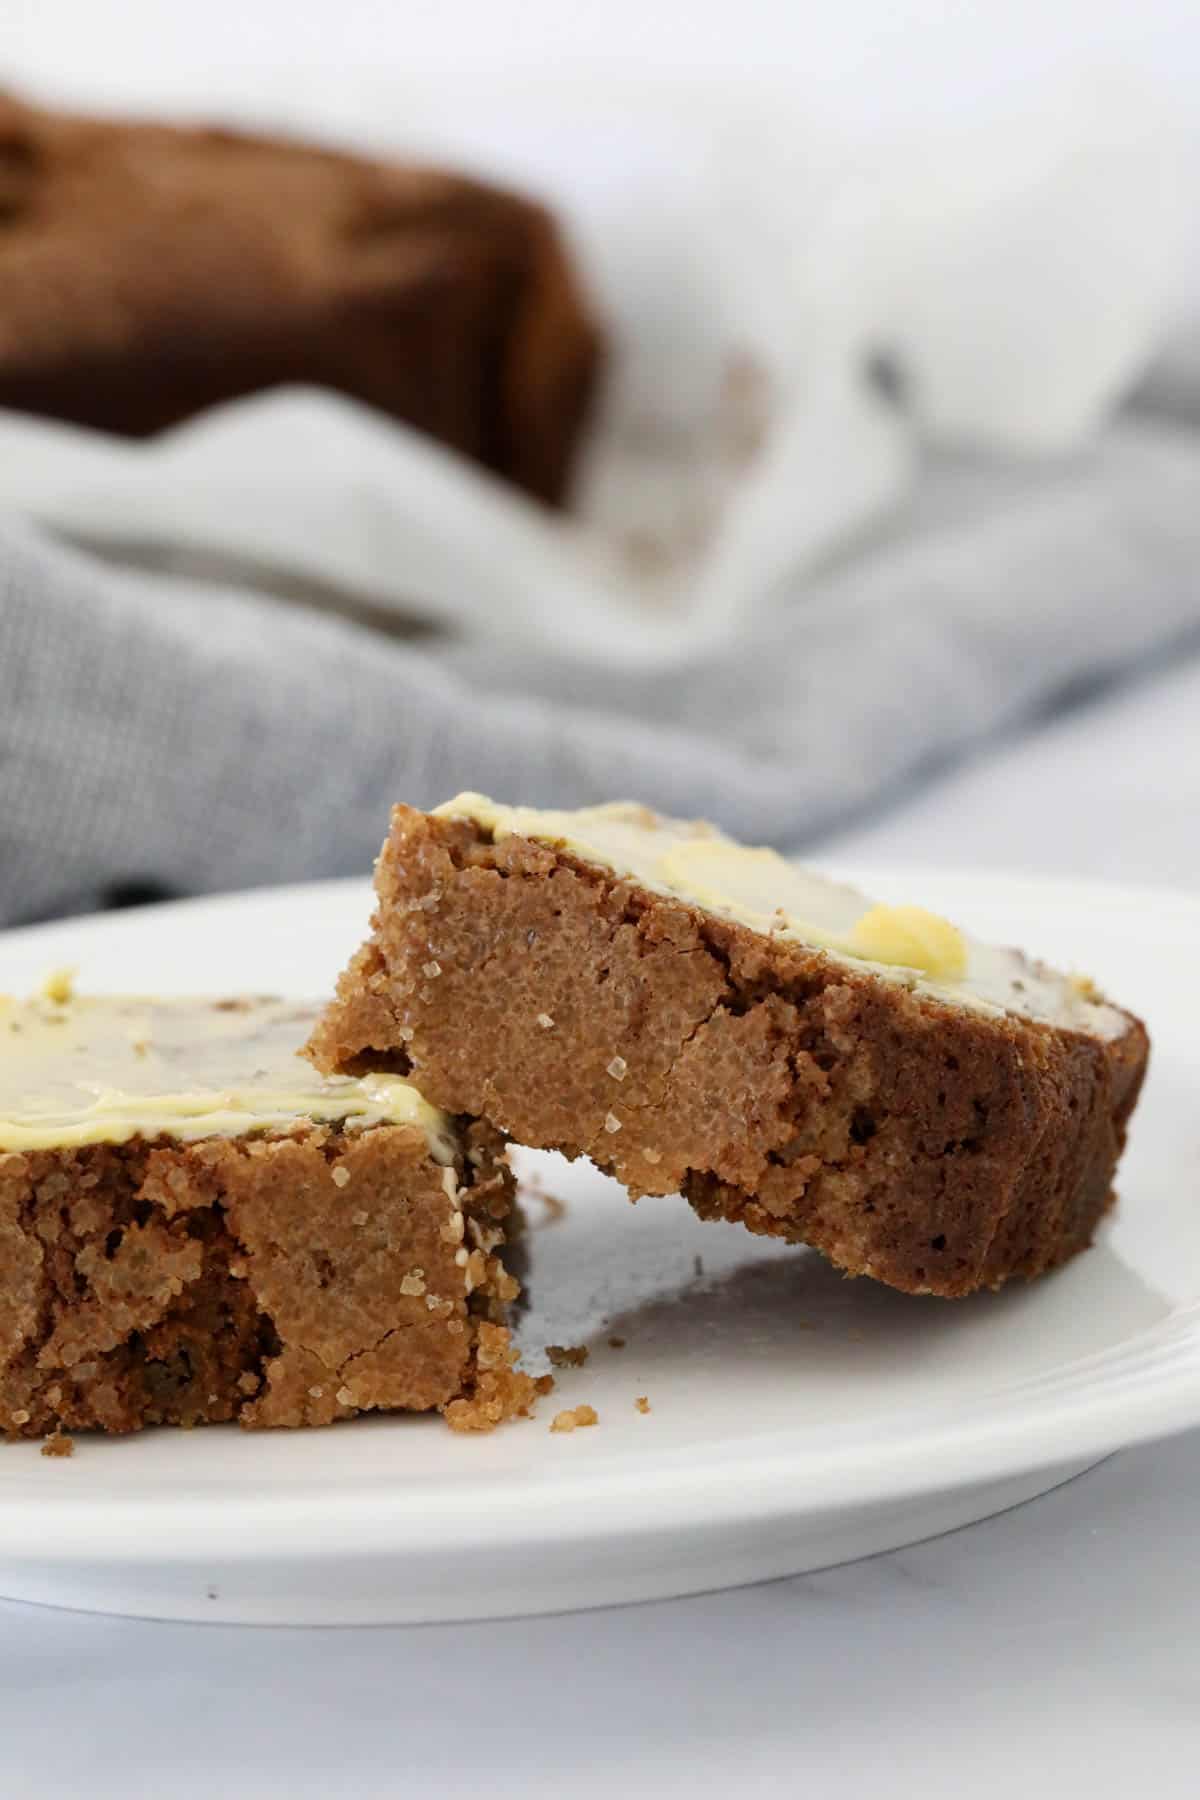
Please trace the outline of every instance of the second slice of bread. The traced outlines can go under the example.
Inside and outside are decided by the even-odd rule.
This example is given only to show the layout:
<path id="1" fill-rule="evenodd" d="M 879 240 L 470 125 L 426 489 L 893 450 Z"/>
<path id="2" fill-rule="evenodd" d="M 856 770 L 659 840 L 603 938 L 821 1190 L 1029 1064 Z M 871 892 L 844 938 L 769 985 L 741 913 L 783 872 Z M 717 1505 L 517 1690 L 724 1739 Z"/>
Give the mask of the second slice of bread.
<path id="1" fill-rule="evenodd" d="M 398 806 L 377 870 L 378 905 L 371 936 L 353 961 L 308 1047 L 319 1068 L 346 1071 L 384 1059 L 412 1076 L 437 1106 L 486 1118 L 524 1145 L 587 1155 L 638 1195 L 682 1192 L 703 1217 L 737 1221 L 753 1231 L 816 1246 L 843 1269 L 908 1291 L 957 1296 L 1049 1269 L 1085 1247 L 1111 1198 L 1113 1175 L 1144 1072 L 1149 1041 L 1141 1022 L 1012 952 L 1012 1011 L 927 979 L 747 923 L 582 854 L 566 830 L 496 826 L 457 802 L 431 816 Z M 1028 986 L 1050 1010 L 1061 992 L 1064 1022 L 1022 1013 L 1018 994 Z"/>

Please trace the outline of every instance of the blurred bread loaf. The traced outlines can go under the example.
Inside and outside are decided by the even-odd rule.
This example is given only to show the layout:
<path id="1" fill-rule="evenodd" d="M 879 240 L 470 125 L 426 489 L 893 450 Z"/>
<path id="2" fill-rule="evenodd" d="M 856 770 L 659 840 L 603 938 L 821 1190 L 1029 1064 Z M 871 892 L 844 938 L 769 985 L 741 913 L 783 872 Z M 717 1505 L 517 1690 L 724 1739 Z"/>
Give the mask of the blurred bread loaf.
<path id="1" fill-rule="evenodd" d="M 213 404 L 284 383 L 313 383 L 339 391 L 414 426 L 550 503 L 561 501 L 599 358 L 599 338 L 554 222 L 538 205 L 488 185 L 430 168 L 378 163 L 320 148 L 225 131 L 94 119 L 41 109 L 0 94 L 0 405 L 133 436 L 155 433 Z"/>

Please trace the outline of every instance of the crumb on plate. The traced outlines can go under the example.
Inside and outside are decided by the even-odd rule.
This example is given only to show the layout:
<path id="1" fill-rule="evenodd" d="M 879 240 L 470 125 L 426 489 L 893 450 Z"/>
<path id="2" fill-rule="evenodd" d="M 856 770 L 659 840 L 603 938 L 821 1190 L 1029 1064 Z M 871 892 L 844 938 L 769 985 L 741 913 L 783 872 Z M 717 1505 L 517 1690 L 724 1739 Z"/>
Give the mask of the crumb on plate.
<path id="1" fill-rule="evenodd" d="M 598 1413 L 591 1405 L 582 1404 L 574 1408 L 563 1410 L 556 1414 L 551 1423 L 550 1430 L 557 1433 L 564 1432 L 572 1432 L 579 1428 L 593 1426 L 598 1423 Z"/>

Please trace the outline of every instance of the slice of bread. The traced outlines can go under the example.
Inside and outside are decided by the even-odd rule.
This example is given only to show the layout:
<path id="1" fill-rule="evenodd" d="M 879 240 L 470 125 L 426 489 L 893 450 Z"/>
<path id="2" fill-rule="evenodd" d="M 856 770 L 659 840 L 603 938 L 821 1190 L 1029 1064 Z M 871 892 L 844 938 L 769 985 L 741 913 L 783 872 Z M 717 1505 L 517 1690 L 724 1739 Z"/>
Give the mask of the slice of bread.
<path id="1" fill-rule="evenodd" d="M 957 1296 L 1046 1270 L 1085 1247 L 1112 1197 L 1112 1178 L 1145 1069 L 1149 1039 L 1137 1018 L 1103 1002 L 1087 982 L 1060 975 L 1014 951 L 989 949 L 918 908 L 877 908 L 856 892 L 803 874 L 771 851 L 746 850 L 705 825 L 666 820 L 632 804 L 543 814 L 464 794 L 431 816 L 398 806 L 379 864 L 373 934 L 354 959 L 308 1047 L 319 1068 L 346 1072 L 387 1062 L 447 1111 L 483 1117 L 525 1145 L 587 1155 L 638 1195 L 683 1192 L 700 1215 L 817 1247 L 842 1268 L 910 1292 Z"/>
<path id="2" fill-rule="evenodd" d="M 236 1419 L 248 1427 L 325 1425 L 370 1410 L 441 1410 L 453 1427 L 479 1431 L 532 1408 L 538 1385 L 517 1368 L 503 1320 L 518 1287 L 500 1256 L 514 1204 L 503 1142 L 487 1125 L 440 1114 L 400 1080 L 321 1081 L 294 1052 L 315 1011 L 284 1002 L 64 998 L 0 1005 L 0 1433 L 23 1437 L 93 1428 L 123 1433 L 151 1424 L 195 1425 Z"/>

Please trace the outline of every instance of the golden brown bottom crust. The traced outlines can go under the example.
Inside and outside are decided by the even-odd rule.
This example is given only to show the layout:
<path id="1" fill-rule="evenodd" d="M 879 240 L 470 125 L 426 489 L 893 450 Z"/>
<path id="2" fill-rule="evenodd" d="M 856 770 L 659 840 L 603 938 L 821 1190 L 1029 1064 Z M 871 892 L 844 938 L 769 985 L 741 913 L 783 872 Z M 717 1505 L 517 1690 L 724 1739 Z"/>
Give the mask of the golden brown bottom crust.
<path id="1" fill-rule="evenodd" d="M 471 1124 L 454 1177 L 430 1158 L 423 1132 L 387 1125 L 353 1132 L 311 1125 L 288 1135 L 184 1145 L 160 1140 L 0 1156 L 0 1429 L 13 1437 L 92 1428 L 124 1433 L 150 1424 L 194 1425 L 235 1419 L 249 1427 L 323 1425 L 370 1409 L 443 1410 L 461 1427 L 483 1429 L 531 1406 L 536 1384 L 514 1366 L 503 1314 L 518 1287 L 497 1256 L 512 1209 L 512 1184 L 498 1133 Z"/>
<path id="2" fill-rule="evenodd" d="M 378 906 L 371 937 L 352 962 L 308 1049 L 325 1071 L 388 1060 L 442 1107 L 487 1118 L 522 1144 L 587 1155 L 638 1194 L 683 1192 L 702 1217 L 737 1221 L 753 1231 L 815 1245 L 849 1273 L 870 1275 L 903 1290 L 956 1296 L 1048 1269 L 1085 1246 L 1111 1197 L 1112 1177 L 1144 1072 L 1148 1038 L 1136 1018 L 1115 1042 L 935 1002 L 886 979 L 650 893 L 558 851 L 515 836 L 494 844 L 477 824 L 398 809 L 377 870 Z"/>

